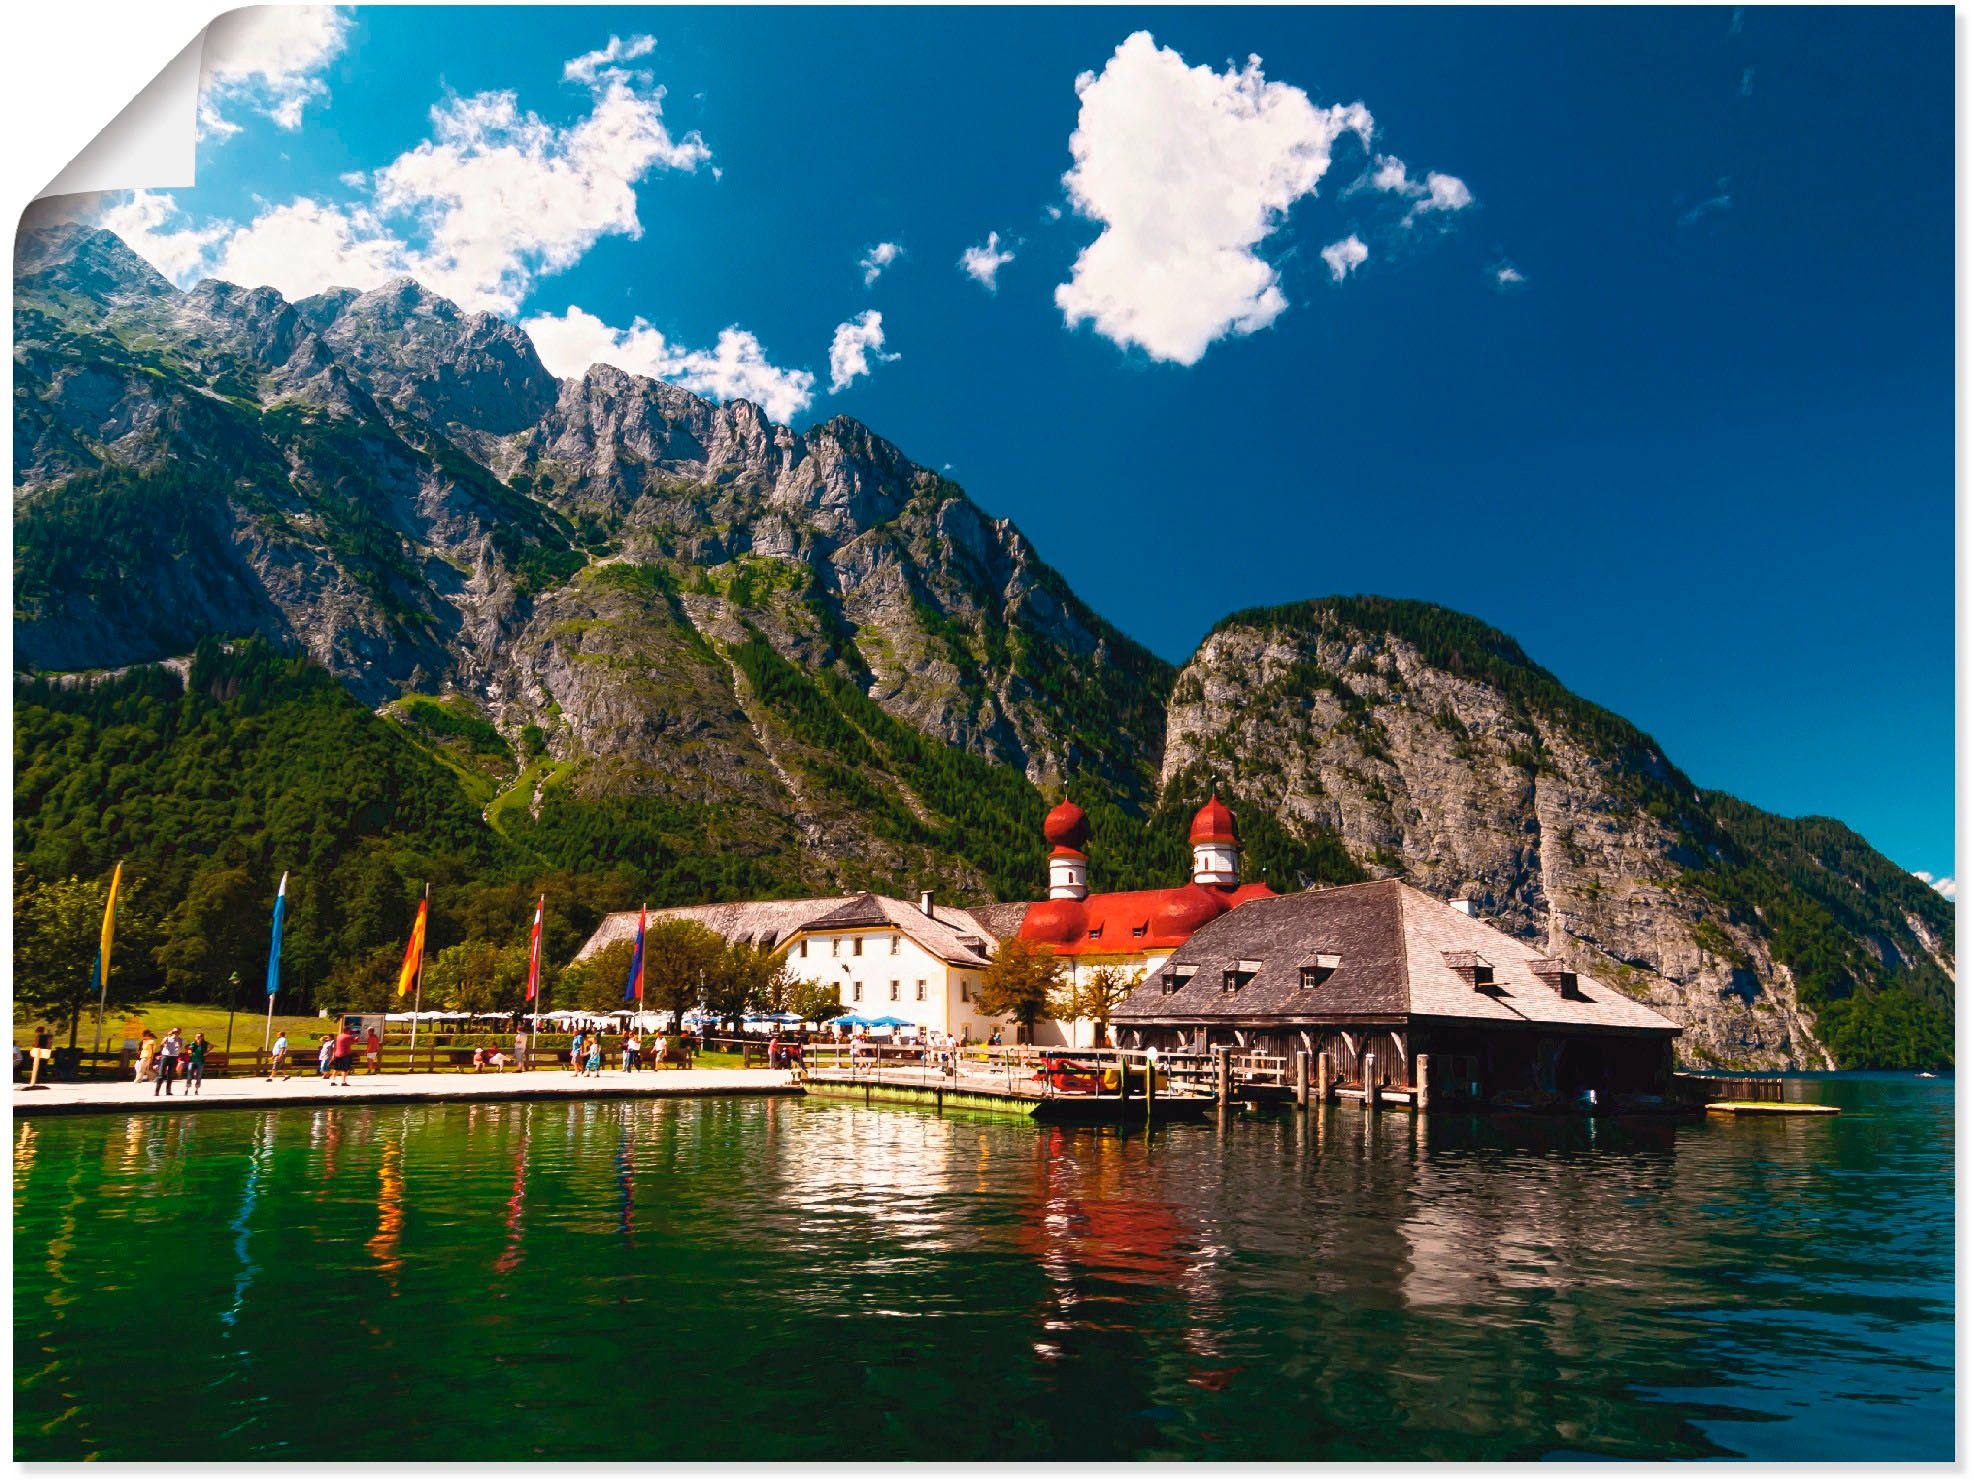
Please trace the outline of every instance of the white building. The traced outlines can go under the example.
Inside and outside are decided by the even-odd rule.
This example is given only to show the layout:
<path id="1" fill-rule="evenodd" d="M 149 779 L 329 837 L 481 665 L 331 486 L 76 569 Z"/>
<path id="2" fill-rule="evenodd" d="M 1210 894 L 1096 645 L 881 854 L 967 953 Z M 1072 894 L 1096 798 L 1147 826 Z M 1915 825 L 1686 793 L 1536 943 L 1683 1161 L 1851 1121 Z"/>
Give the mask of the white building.
<path id="1" fill-rule="evenodd" d="M 902 1018 L 922 1029 L 978 1042 L 1011 1025 L 980 1014 L 976 997 L 995 939 L 970 911 L 935 904 L 927 893 L 917 902 L 864 893 L 817 899 L 756 901 L 655 910 L 649 919 L 690 919 L 728 940 L 782 950 L 792 977 L 836 986 L 842 1005 L 857 1016 Z M 621 940 L 634 940 L 639 912 L 631 911 L 609 915 L 575 958 L 579 962 Z"/>

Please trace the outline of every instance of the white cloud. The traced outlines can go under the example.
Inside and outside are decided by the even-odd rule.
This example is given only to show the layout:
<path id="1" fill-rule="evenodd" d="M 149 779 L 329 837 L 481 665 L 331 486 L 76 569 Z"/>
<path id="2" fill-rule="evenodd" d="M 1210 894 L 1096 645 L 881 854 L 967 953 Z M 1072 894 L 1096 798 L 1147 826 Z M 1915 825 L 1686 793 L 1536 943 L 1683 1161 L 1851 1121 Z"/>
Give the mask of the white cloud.
<path id="1" fill-rule="evenodd" d="M 1402 160 L 1393 156 L 1379 156 L 1375 161 L 1375 167 L 1369 178 L 1370 186 L 1379 191 L 1404 194 L 1421 193 L 1422 187 L 1414 188 L 1408 178 L 1405 164 Z"/>
<path id="2" fill-rule="evenodd" d="M 1914 871 L 1914 877 L 1933 888 L 1946 898 L 1955 902 L 1956 894 L 1956 882 L 1952 876 L 1936 877 L 1925 871 Z"/>
<path id="3" fill-rule="evenodd" d="M 1524 286 L 1528 282 L 1525 274 L 1512 263 L 1503 259 L 1489 266 L 1487 270 L 1496 287 L 1503 292 Z"/>
<path id="4" fill-rule="evenodd" d="M 1708 215 L 1731 209 L 1733 204 L 1731 192 L 1732 177 L 1723 177 L 1718 180 L 1715 194 L 1680 214 L 1676 223 L 1682 227 L 1692 226 Z"/>
<path id="5" fill-rule="evenodd" d="M 264 213 L 247 226 L 230 232 L 202 275 L 210 275 L 245 286 L 271 286 L 292 301 L 336 286 L 367 290 L 404 275 L 423 276 L 409 247 L 383 229 L 369 211 L 343 209 L 304 197 Z"/>
<path id="6" fill-rule="evenodd" d="M 1069 146 L 1075 165 L 1063 178 L 1070 202 L 1083 217 L 1101 223 L 1104 230 L 1079 256 L 1054 298 L 1070 327 L 1086 322 L 1117 344 L 1139 346 L 1155 359 L 1191 365 L 1228 333 L 1247 334 L 1269 325 L 1288 306 L 1275 269 L 1253 250 L 1280 226 L 1293 203 L 1312 192 L 1330 166 L 1332 146 L 1341 134 L 1353 131 L 1367 144 L 1374 123 L 1363 104 L 1318 109 L 1301 89 L 1264 79 L 1258 57 L 1224 73 L 1187 65 L 1177 51 L 1159 48 L 1147 32 L 1136 32 L 1121 43 L 1101 74 L 1085 73 L 1075 82 L 1082 108 Z"/>
<path id="7" fill-rule="evenodd" d="M 511 91 L 449 98 L 432 109 L 433 135 L 369 177 L 369 202 L 343 205 L 303 198 L 267 210 L 245 227 L 229 222 L 165 231 L 162 224 L 175 212 L 169 198 L 138 193 L 100 218 L 181 284 L 214 274 L 274 286 L 291 298 L 339 284 L 364 288 L 404 273 L 468 308 L 513 315 L 542 276 L 565 270 L 604 235 L 641 236 L 634 186 L 655 169 L 696 170 L 711 154 L 696 132 L 674 139 L 662 121 L 663 88 L 604 64 L 609 58 L 640 55 L 643 37 L 624 44 L 613 39 L 610 47 L 569 63 L 594 94 L 588 115 L 562 128 L 521 109 Z"/>
<path id="8" fill-rule="evenodd" d="M 1369 255 L 1368 248 L 1354 233 L 1322 249 L 1320 255 L 1329 267 L 1334 281 L 1339 283 L 1345 279 L 1354 268 L 1366 261 Z"/>
<path id="9" fill-rule="evenodd" d="M 678 372 L 668 378 L 690 391 L 724 401 L 747 399 L 761 406 L 771 420 L 784 423 L 811 405 L 814 377 L 809 371 L 778 368 L 769 363 L 755 335 L 734 326 L 720 332 L 715 351 L 687 351 L 680 359 Z"/>
<path id="10" fill-rule="evenodd" d="M 591 85 L 597 81 L 600 74 L 622 71 L 615 64 L 647 56 L 655 49 L 655 39 L 649 35 L 635 35 L 625 42 L 612 33 L 605 47 L 570 60 L 564 66 L 564 79 Z"/>
<path id="11" fill-rule="evenodd" d="M 1453 213 L 1469 207 L 1474 200 L 1470 189 L 1460 178 L 1436 171 L 1427 172 L 1422 181 L 1411 178 L 1404 162 L 1395 156 L 1376 156 L 1373 169 L 1362 183 L 1377 191 L 1400 195 L 1415 201 L 1402 220 L 1402 226 L 1411 226 L 1423 214 L 1434 212 Z"/>
<path id="12" fill-rule="evenodd" d="M 206 274 L 206 258 L 214 245 L 227 234 L 224 225 L 196 231 L 188 226 L 167 227 L 167 223 L 183 217 L 172 195 L 139 190 L 131 193 L 128 199 L 101 212 L 94 223 L 117 234 L 129 247 L 169 279 L 183 287 Z"/>
<path id="13" fill-rule="evenodd" d="M 556 376 L 579 377 L 593 364 L 602 363 L 671 383 L 718 400 L 746 399 L 760 405 L 771 420 L 785 423 L 812 405 L 814 377 L 809 371 L 774 367 L 755 335 L 736 326 L 723 329 L 713 350 L 690 350 L 671 345 L 657 329 L 639 317 L 626 331 L 612 328 L 597 317 L 571 305 L 563 315 L 536 315 L 520 322 L 520 328 L 530 336 L 545 366 Z"/>
<path id="14" fill-rule="evenodd" d="M 1016 258 L 1011 246 L 1003 250 L 998 232 L 991 231 L 985 243 L 965 249 L 958 263 L 960 268 L 989 291 L 997 291 L 997 272 Z"/>
<path id="15" fill-rule="evenodd" d="M 375 200 L 378 214 L 414 216 L 424 235 L 417 274 L 428 286 L 468 306 L 512 314 L 531 289 L 535 277 L 570 267 L 603 235 L 641 236 L 634 185 L 656 167 L 692 171 L 711 156 L 696 132 L 674 140 L 661 120 L 662 88 L 643 87 L 619 73 L 604 73 L 589 116 L 560 129 L 521 109 L 510 91 L 447 100 L 432 110 L 435 135 L 376 174 Z"/>
<path id="16" fill-rule="evenodd" d="M 858 264 L 864 275 L 865 287 L 873 286 L 883 271 L 903 256 L 903 248 L 898 243 L 881 242 L 868 249 Z"/>
<path id="17" fill-rule="evenodd" d="M 207 29 L 201 55 L 200 128 L 206 137 L 226 137 L 240 131 L 240 126 L 224 117 L 221 106 L 239 102 L 289 130 L 298 128 L 307 102 L 328 96 L 326 85 L 315 75 L 343 50 L 351 23 L 346 11 L 333 6 L 251 6 L 222 13 Z"/>
<path id="18" fill-rule="evenodd" d="M 839 392 L 855 379 L 871 372 L 873 359 L 880 364 L 895 361 L 900 355 L 882 353 L 885 338 L 881 313 L 868 309 L 856 319 L 836 325 L 830 349 L 831 393 Z"/>

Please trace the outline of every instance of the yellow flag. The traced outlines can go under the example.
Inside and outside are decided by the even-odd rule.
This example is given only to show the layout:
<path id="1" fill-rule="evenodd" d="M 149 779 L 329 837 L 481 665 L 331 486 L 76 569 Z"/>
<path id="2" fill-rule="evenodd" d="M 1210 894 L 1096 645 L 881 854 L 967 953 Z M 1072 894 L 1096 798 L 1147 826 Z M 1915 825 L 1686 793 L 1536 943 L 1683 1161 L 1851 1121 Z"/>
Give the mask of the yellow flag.
<path id="1" fill-rule="evenodd" d="M 398 992 L 401 996 L 408 993 L 418 972 L 425 940 L 427 903 L 421 901 L 400 973 Z"/>
<path id="2" fill-rule="evenodd" d="M 99 962 L 100 980 L 106 982 L 109 974 L 116 908 L 120 882 L 121 866 L 119 861 L 114 870 L 99 939 Z"/>

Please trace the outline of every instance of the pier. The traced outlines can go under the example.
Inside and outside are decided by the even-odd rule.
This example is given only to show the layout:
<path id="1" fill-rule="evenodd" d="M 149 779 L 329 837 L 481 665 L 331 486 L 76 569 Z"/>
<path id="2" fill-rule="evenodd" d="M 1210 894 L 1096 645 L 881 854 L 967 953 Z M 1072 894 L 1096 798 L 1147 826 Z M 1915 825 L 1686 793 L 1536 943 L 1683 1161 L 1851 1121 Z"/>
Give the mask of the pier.
<path id="1" fill-rule="evenodd" d="M 868 1044 L 809 1045 L 802 1081 L 808 1092 L 819 1097 L 978 1112 L 1030 1119 L 1144 1123 L 1201 1118 L 1220 1101 L 1214 1086 L 1216 1070 L 1203 1056 L 1171 1055 L 1154 1058 L 1142 1050 L 1045 1048 L 1030 1046 L 970 1048 L 953 1051 L 890 1050 Z"/>
<path id="2" fill-rule="evenodd" d="M 604 1071 L 596 1076 L 578 1076 L 565 1070 L 541 1069 L 529 1071 L 439 1074 L 382 1073 L 373 1075 L 352 1073 L 348 1087 L 337 1087 L 311 1072 L 271 1081 L 260 1078 L 207 1078 L 199 1094 L 187 1094 L 181 1080 L 170 1097 L 155 1093 L 153 1083 L 88 1081 L 47 1083 L 33 1090 L 16 1084 L 12 1106 L 15 1117 L 246 1109 L 315 1108 L 341 1104 L 482 1102 L 515 1100 L 652 1099 L 740 1096 L 801 1096 L 802 1088 L 790 1071 L 758 1069 Z"/>

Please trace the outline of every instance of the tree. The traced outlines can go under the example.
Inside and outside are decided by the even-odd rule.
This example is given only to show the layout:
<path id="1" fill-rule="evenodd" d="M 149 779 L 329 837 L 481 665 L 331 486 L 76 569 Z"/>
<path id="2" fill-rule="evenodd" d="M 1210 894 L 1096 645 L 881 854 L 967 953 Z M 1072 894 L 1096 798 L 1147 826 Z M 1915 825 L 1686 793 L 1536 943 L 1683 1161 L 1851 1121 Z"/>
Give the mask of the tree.
<path id="1" fill-rule="evenodd" d="M 425 990 L 426 999 L 439 1001 L 447 1010 L 472 1012 L 515 1011 L 523 1006 L 529 951 L 525 942 L 503 947 L 488 939 L 462 941 L 437 953 L 426 963 Z"/>
<path id="2" fill-rule="evenodd" d="M 811 980 L 793 980 L 786 987 L 783 1010 L 797 1014 L 803 1022 L 825 1022 L 842 1015 L 846 1010 L 840 999 L 840 987 L 836 984 Z"/>
<path id="3" fill-rule="evenodd" d="M 720 966 L 726 944 L 720 936 L 691 920 L 663 919 L 652 923 L 646 931 L 646 1008 L 673 1013 L 675 1029 L 683 1012 L 698 1003 L 710 989 L 712 975 Z M 619 995 L 623 981 L 618 980 Z"/>
<path id="4" fill-rule="evenodd" d="M 249 981 L 264 968 L 269 943 L 271 894 L 244 868 L 209 869 L 195 877 L 187 894 L 165 919 L 162 943 L 153 952 L 157 963 L 164 970 L 164 985 L 173 1000 L 188 1002 L 224 1002 L 229 977 L 236 973 L 241 981 Z"/>
<path id="5" fill-rule="evenodd" d="M 1097 1027 L 1096 1046 L 1106 1046 L 1108 1042 L 1108 1024 L 1115 1010 L 1135 992 L 1144 979 L 1142 971 L 1130 972 L 1113 965 L 1105 965 L 1090 971 L 1078 981 L 1071 981 L 1061 990 L 1054 1012 L 1055 1016 L 1066 1019 L 1085 1019 L 1093 1021 Z"/>
<path id="6" fill-rule="evenodd" d="M 715 966 L 707 974 L 707 1004 L 722 1020 L 736 1026 L 747 1012 L 757 1010 L 778 1011 L 786 996 L 788 980 L 784 956 L 770 948 L 747 942 L 726 943 Z"/>
<path id="7" fill-rule="evenodd" d="M 1048 1013 L 1050 1001 L 1057 993 L 1064 968 L 1050 945 L 1016 936 L 1002 942 L 982 977 L 978 998 L 978 1010 L 986 1017 L 1012 1017 L 1020 1026 L 1023 1041 L 1031 1041 L 1035 1023 Z"/>
<path id="8" fill-rule="evenodd" d="M 15 866 L 14 967 L 15 1014 L 68 1021 L 71 1047 L 75 1042 L 82 1013 L 95 1007 L 99 986 L 92 979 L 108 890 L 108 879 L 39 881 Z M 142 981 L 118 968 L 120 953 L 113 944 L 108 1000 L 114 1006 L 142 999 Z M 132 881 L 126 876 L 119 897 L 119 916 Z"/>
<path id="9" fill-rule="evenodd" d="M 556 984 L 556 1000 L 561 1008 L 589 1011 L 614 1011 L 625 1007 L 624 992 L 634 951 L 634 939 L 624 939 L 613 943 L 586 959 L 572 964 L 559 974 Z M 649 1006 L 648 939 L 647 935 L 646 1006 Z"/>

